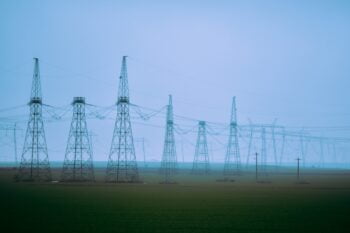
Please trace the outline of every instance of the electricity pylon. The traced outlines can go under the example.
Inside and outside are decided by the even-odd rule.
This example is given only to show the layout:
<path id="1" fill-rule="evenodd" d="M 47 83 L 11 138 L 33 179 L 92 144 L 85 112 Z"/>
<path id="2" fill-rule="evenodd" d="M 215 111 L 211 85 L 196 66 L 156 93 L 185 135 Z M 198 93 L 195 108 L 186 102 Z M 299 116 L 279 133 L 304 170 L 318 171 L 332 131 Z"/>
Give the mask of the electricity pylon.
<path id="1" fill-rule="evenodd" d="M 284 155 L 285 146 L 286 142 L 286 132 L 284 127 L 282 127 L 282 142 L 280 155 L 279 166 L 282 166 Z"/>
<path id="2" fill-rule="evenodd" d="M 249 165 L 249 161 L 252 151 L 253 135 L 253 127 L 251 121 L 250 123 L 250 127 L 248 128 L 250 128 L 249 132 L 250 130 L 249 137 L 248 150 L 246 164 L 247 169 Z"/>
<path id="3" fill-rule="evenodd" d="M 300 135 L 300 145 L 301 159 L 299 160 L 302 160 L 302 166 L 305 167 L 306 162 L 307 148 L 308 144 L 307 146 L 307 141 L 305 136 L 302 131 Z"/>
<path id="4" fill-rule="evenodd" d="M 232 104 L 231 114 L 230 125 L 230 131 L 227 150 L 226 153 L 224 168 L 224 175 L 227 176 L 233 175 L 237 175 L 240 173 L 241 167 L 240 154 L 238 138 L 237 120 L 236 109 L 236 104 L 235 97 L 233 97 Z"/>
<path id="5" fill-rule="evenodd" d="M 265 127 L 262 127 L 261 136 L 261 146 L 260 163 L 260 172 L 259 176 L 267 178 L 267 156 L 266 139 L 266 131 Z M 262 180 L 259 182 L 267 182 L 267 180 Z"/>
<path id="6" fill-rule="evenodd" d="M 114 182 L 118 183 L 133 182 L 139 182 L 139 176 L 137 163 L 136 158 L 131 125 L 129 111 L 129 95 L 128 82 L 127 71 L 126 56 L 123 55 L 121 72 L 119 84 L 117 107 L 117 114 L 113 136 L 107 167 L 106 176 L 106 182 Z"/>
<path id="7" fill-rule="evenodd" d="M 206 122 L 204 121 L 199 121 L 198 128 L 198 133 L 196 146 L 195 153 L 192 170 L 192 174 L 208 174 L 210 170 L 209 158 L 207 142 L 206 133 Z"/>
<path id="8" fill-rule="evenodd" d="M 163 181 L 160 183 L 168 184 L 175 183 L 174 178 L 175 173 L 176 175 L 177 169 L 177 159 L 175 142 L 174 131 L 173 114 L 172 97 L 170 94 L 169 99 L 169 103 L 167 107 L 166 131 L 165 134 L 164 146 L 162 159 L 160 173 L 165 176 L 164 177 Z"/>
<path id="9" fill-rule="evenodd" d="M 75 97 L 72 102 L 73 108 L 73 116 L 70 129 L 67 145 L 65 157 L 63 167 L 61 181 L 71 182 L 78 181 L 78 182 L 89 181 L 94 181 L 93 158 L 92 150 L 91 146 L 90 139 L 87 128 L 85 113 L 85 97 Z"/>
<path id="10" fill-rule="evenodd" d="M 272 134 L 272 141 L 273 151 L 275 163 L 275 168 L 278 169 L 278 165 L 277 150 L 276 142 L 275 131 L 275 126 L 276 118 L 271 128 Z"/>
<path id="11" fill-rule="evenodd" d="M 29 104 L 30 108 L 30 115 L 29 120 L 27 126 L 26 135 L 24 143 L 23 150 L 21 157 L 18 174 L 16 175 L 16 179 L 20 181 L 51 181 L 51 173 L 49 161 L 46 141 L 43 121 L 42 118 L 42 98 L 40 77 L 39 64 L 39 59 L 34 57 L 34 73 L 32 83 L 31 95 Z"/>

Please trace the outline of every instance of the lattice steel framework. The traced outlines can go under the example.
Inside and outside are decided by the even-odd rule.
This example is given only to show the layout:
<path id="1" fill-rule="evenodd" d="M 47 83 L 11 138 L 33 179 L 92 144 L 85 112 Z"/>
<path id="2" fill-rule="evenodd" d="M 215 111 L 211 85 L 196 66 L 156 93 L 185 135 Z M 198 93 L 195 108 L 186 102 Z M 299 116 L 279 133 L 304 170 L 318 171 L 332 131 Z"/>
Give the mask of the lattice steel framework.
<path id="1" fill-rule="evenodd" d="M 209 155 L 208 150 L 206 132 L 206 122 L 204 121 L 199 121 L 198 127 L 198 131 L 196 147 L 192 170 L 192 174 L 208 174 L 210 171 Z"/>
<path id="2" fill-rule="evenodd" d="M 51 173 L 46 142 L 43 119 L 42 118 L 42 98 L 40 77 L 39 64 L 39 59 L 34 57 L 34 71 L 32 83 L 31 95 L 29 104 L 30 108 L 30 113 L 29 120 L 27 126 L 26 135 L 25 139 L 18 172 L 16 179 L 20 181 L 51 181 Z"/>
<path id="3" fill-rule="evenodd" d="M 169 103 L 167 107 L 166 129 L 165 136 L 163 153 L 160 171 L 164 178 L 162 182 L 163 183 L 175 183 L 174 178 L 174 176 L 177 172 L 177 161 L 176 148 L 175 144 L 173 114 L 172 97 L 170 94 L 169 99 Z"/>
<path id="4" fill-rule="evenodd" d="M 265 127 L 262 127 L 261 132 L 261 146 L 260 161 L 259 172 L 260 170 L 259 177 L 267 177 L 267 153 L 266 136 L 266 131 Z"/>
<path id="5" fill-rule="evenodd" d="M 236 106 L 236 102 L 235 97 L 233 97 L 232 104 L 230 123 L 230 131 L 227 149 L 225 158 L 224 171 L 224 175 L 227 176 L 233 175 L 237 175 L 240 173 L 241 167 L 240 153 L 239 146 L 238 136 L 237 121 Z"/>
<path id="6" fill-rule="evenodd" d="M 128 182 L 139 182 L 139 176 L 137 163 L 136 158 L 131 125 L 129 111 L 129 95 L 128 82 L 127 71 L 126 56 L 123 55 L 121 72 L 119 84 L 117 107 L 117 114 L 113 136 L 109 157 L 106 174 L 106 181 L 109 182 L 123 183 Z"/>
<path id="7" fill-rule="evenodd" d="M 85 112 L 85 98 L 81 97 L 75 97 L 72 102 L 73 108 L 73 115 L 68 139 L 64 162 L 62 171 L 62 175 L 61 180 L 65 182 L 77 182 L 94 181 L 93 156 L 90 139 L 88 132 L 87 127 Z"/>

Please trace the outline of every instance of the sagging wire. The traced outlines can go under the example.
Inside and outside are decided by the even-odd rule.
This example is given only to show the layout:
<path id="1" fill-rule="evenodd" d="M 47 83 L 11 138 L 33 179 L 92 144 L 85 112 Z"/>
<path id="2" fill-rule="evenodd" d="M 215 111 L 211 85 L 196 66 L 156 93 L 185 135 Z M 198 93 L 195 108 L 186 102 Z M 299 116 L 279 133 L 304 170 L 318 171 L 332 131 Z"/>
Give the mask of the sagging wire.
<path id="1" fill-rule="evenodd" d="M 185 135 L 183 134 L 193 133 L 197 133 L 197 129 L 196 131 L 197 125 L 193 126 L 189 129 L 186 130 L 181 128 L 178 124 L 174 124 L 175 128 L 174 126 L 174 131 L 175 129 L 176 133 L 181 134 Z"/>
<path id="2" fill-rule="evenodd" d="M 114 110 L 115 112 L 115 105 L 108 106 L 106 107 L 102 107 L 91 104 L 86 104 L 86 106 L 90 107 L 97 108 L 97 110 L 93 110 L 88 113 L 87 115 L 91 117 L 94 117 L 101 120 L 106 119 Z M 90 110 L 89 108 L 86 109 Z"/>
<path id="3" fill-rule="evenodd" d="M 50 116 L 51 117 L 56 120 L 61 120 L 71 109 L 70 105 L 62 107 L 57 107 L 46 104 L 43 104 L 44 108 L 42 109 L 45 110 Z M 56 111 L 58 110 L 62 112 L 61 113 L 57 113 Z"/>
<path id="4" fill-rule="evenodd" d="M 153 117 L 154 117 L 163 112 L 167 107 L 167 105 L 162 107 L 159 109 L 158 110 L 148 109 L 135 104 L 130 104 L 130 105 L 134 111 L 142 120 L 147 121 Z M 145 109 L 151 111 L 153 112 L 147 114 L 147 113 L 142 112 L 141 108 L 142 109 Z"/>

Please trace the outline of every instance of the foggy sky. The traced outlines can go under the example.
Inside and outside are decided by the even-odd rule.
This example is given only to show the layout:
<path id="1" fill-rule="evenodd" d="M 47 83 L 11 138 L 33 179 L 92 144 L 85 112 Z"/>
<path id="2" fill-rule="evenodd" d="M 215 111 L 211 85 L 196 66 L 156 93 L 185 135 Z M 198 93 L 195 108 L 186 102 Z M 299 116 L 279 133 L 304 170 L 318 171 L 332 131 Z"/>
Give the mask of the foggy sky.
<path id="1" fill-rule="evenodd" d="M 40 59 L 43 99 L 46 104 L 57 106 L 68 106 L 74 96 L 85 96 L 88 103 L 100 106 L 110 106 L 116 102 L 121 59 L 122 55 L 128 55 L 128 65 L 131 102 L 143 106 L 158 109 L 167 104 L 168 94 L 172 94 L 175 114 L 216 122 L 228 122 L 232 96 L 237 96 L 238 122 L 247 125 L 249 117 L 253 122 L 272 123 L 276 118 L 278 124 L 294 127 L 323 126 L 349 126 L 350 108 L 349 100 L 350 48 L 350 1 L 344 1 L 49 1 L 0 1 L 0 27 L 1 31 L 0 56 L 0 108 L 26 104 L 29 100 L 34 56 Z M 51 160 L 62 160 L 69 129 L 69 120 L 45 125 Z M 96 160 L 106 160 L 114 124 L 113 120 L 106 121 L 90 120 L 87 125 L 97 135 L 94 148 Z M 160 158 L 163 142 L 164 130 L 135 124 L 134 131 L 135 138 L 147 137 L 154 158 Z M 350 136 L 349 131 L 329 132 L 314 132 L 321 135 Z M 195 150 L 189 146 L 186 150 L 190 161 Z M 163 125 L 166 119 L 159 117 L 154 124 Z M 26 115 L 30 109 L 24 108 L 20 114 Z M 116 117 L 113 112 L 110 117 Z"/>

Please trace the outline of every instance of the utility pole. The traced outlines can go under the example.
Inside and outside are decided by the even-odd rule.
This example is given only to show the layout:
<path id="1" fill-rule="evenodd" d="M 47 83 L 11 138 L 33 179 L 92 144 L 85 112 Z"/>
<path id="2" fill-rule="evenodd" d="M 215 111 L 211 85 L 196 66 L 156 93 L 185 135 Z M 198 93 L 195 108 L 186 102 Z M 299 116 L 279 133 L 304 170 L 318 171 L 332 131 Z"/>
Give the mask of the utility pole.
<path id="1" fill-rule="evenodd" d="M 231 114 L 230 123 L 230 132 L 228 141 L 228 145 L 225 158 L 224 171 L 223 170 L 224 176 L 228 176 L 237 175 L 240 173 L 241 167 L 240 155 L 239 146 L 238 136 L 237 123 L 237 118 L 236 101 L 235 97 L 233 97 L 232 102 Z"/>
<path id="2" fill-rule="evenodd" d="M 196 147 L 192 170 L 192 174 L 209 174 L 210 169 L 209 160 L 208 148 L 207 144 L 206 129 L 206 122 L 204 121 L 199 121 L 198 126 L 198 131 Z"/>
<path id="3" fill-rule="evenodd" d="M 119 78 L 119 85 L 117 107 L 117 114 L 109 156 L 106 173 L 106 182 L 123 183 L 135 183 L 139 182 L 139 175 L 134 146 L 132 130 L 129 111 L 129 94 L 127 70 L 126 56 L 123 56 L 122 63 L 121 74 Z"/>
<path id="4" fill-rule="evenodd" d="M 61 181 L 66 182 L 87 182 L 94 181 L 93 157 L 92 153 L 91 142 L 91 137 L 88 132 L 87 127 L 85 112 L 85 97 L 74 97 L 72 104 L 73 106 L 73 114 L 68 140 L 62 172 Z"/>
<path id="5" fill-rule="evenodd" d="M 15 178 L 19 181 L 51 181 L 51 173 L 48 154 L 43 121 L 42 118 L 42 98 L 40 78 L 39 63 L 39 59 L 34 57 L 34 73 L 32 83 L 31 95 L 29 104 L 30 108 L 30 114 L 22 153 L 18 173 Z"/>
<path id="6" fill-rule="evenodd" d="M 300 179 L 300 160 L 302 159 L 298 158 L 296 159 L 297 161 L 297 180 L 299 183 Z"/>
<path id="7" fill-rule="evenodd" d="M 175 144 L 173 115 L 172 97 L 170 94 L 169 99 L 169 103 L 167 107 L 166 131 L 165 134 L 164 147 L 160 171 L 163 176 L 164 174 L 164 180 L 160 183 L 167 184 L 171 184 L 175 183 L 174 178 L 174 176 L 177 172 L 177 163 L 176 148 Z"/>

